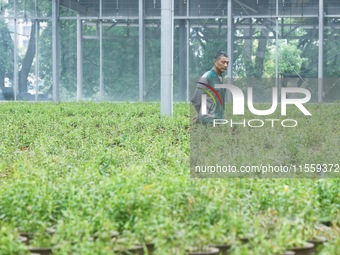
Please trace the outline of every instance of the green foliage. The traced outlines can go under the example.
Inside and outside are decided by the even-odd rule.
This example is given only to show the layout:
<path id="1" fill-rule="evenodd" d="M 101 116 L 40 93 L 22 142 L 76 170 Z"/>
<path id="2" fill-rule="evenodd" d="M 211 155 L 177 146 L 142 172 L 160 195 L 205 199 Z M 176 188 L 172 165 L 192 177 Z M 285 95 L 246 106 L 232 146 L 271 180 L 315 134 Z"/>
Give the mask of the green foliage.
<path id="1" fill-rule="evenodd" d="M 115 249 L 126 249 L 136 243 L 155 242 L 156 254 L 184 254 L 189 247 L 202 247 L 214 243 L 228 242 L 232 244 L 232 255 L 252 254 L 273 254 L 286 250 L 290 245 L 303 242 L 317 235 L 327 236 L 329 241 L 322 254 L 332 255 L 337 247 L 339 222 L 339 179 L 333 179 L 205 179 L 189 179 L 189 104 L 175 104 L 173 117 L 159 117 L 159 104 L 131 103 L 114 104 L 106 103 L 61 103 L 33 104 L 7 103 L 1 105 L 0 140 L 0 213 L 1 237 L 0 254 L 24 254 L 19 252 L 28 248 L 18 244 L 16 237 L 22 232 L 35 233 L 31 244 L 43 246 L 51 245 L 55 254 L 114 254 Z M 326 217 L 332 220 L 332 227 L 323 230 L 315 226 L 319 219 Z M 56 229 L 54 235 L 50 237 L 48 233 L 50 228 Z M 251 241 L 246 244 L 241 241 L 245 236 Z M 118 237 L 112 238 L 112 231 L 118 231 Z"/>
<path id="2" fill-rule="evenodd" d="M 1 223 L 0 221 L 0 254 L 3 255 L 15 254 L 18 255 L 26 255 L 28 251 L 28 249 L 20 240 L 17 230 L 10 225 Z"/>
<path id="3" fill-rule="evenodd" d="M 301 55 L 302 51 L 298 49 L 296 45 L 291 42 L 289 44 L 285 45 L 280 44 L 279 55 L 279 68 L 280 72 L 287 74 L 293 74 L 295 75 L 300 73 L 301 66 L 304 60 L 306 59 L 301 58 Z"/>

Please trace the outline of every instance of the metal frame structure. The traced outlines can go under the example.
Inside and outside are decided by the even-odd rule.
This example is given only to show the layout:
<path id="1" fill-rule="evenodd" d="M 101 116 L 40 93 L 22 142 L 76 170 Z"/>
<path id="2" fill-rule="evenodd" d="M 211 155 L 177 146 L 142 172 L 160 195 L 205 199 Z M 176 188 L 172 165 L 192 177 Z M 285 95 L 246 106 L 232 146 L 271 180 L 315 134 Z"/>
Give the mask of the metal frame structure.
<path id="1" fill-rule="evenodd" d="M 189 91 L 188 87 L 189 81 L 189 33 L 191 28 L 203 25 L 194 21 L 200 20 L 204 21 L 220 19 L 227 21 L 220 26 L 227 29 L 226 39 L 231 64 L 233 60 L 233 29 L 248 25 L 244 24 L 236 24 L 235 20 L 246 18 L 254 19 L 256 18 L 276 20 L 273 38 L 279 39 L 280 35 L 277 31 L 286 25 L 278 23 L 285 18 L 300 17 L 318 18 L 319 22 L 317 27 L 309 25 L 311 29 L 318 29 L 318 41 L 322 42 L 324 38 L 324 17 L 340 18 L 340 8 L 336 0 L 216 0 L 210 1 L 196 0 L 85 0 L 49 0 L 51 3 L 52 13 L 51 17 L 39 17 L 38 11 L 33 19 L 52 19 L 52 25 L 53 101 L 60 101 L 59 83 L 60 73 L 60 47 L 59 24 L 60 20 L 77 20 L 77 101 L 81 101 L 83 93 L 83 69 L 82 62 L 83 56 L 82 43 L 87 37 L 82 34 L 83 20 L 97 20 L 99 33 L 95 38 L 99 39 L 100 51 L 99 94 L 101 99 L 104 93 L 103 52 L 103 24 L 105 20 L 116 20 L 121 25 L 127 24 L 131 26 L 138 26 L 139 36 L 139 54 L 138 58 L 139 66 L 139 101 L 143 101 L 146 93 L 145 70 L 146 61 L 145 52 L 145 33 L 146 21 L 161 23 L 161 113 L 165 115 L 172 115 L 173 87 L 173 65 L 174 57 L 179 60 L 179 90 L 183 100 L 189 100 Z M 323 101 L 323 44 L 319 43 L 318 58 L 318 102 Z M 14 30 L 14 92 L 18 86 L 18 70 L 16 24 Z M 173 56 L 174 52 L 173 37 L 175 25 L 179 26 L 179 56 Z M 59 16 L 59 8 L 68 8 L 76 12 L 77 16 Z M 5 19 L 13 19 L 15 24 L 20 15 L 17 9 L 18 0 L 13 0 L 14 8 L 14 15 Z M 231 68 L 228 68 L 228 77 L 231 81 L 233 74 Z M 217 26 L 206 22 L 206 28 Z M 289 24 L 296 27 L 304 25 L 298 24 Z M 276 67 L 276 78 L 278 78 L 278 71 Z"/>

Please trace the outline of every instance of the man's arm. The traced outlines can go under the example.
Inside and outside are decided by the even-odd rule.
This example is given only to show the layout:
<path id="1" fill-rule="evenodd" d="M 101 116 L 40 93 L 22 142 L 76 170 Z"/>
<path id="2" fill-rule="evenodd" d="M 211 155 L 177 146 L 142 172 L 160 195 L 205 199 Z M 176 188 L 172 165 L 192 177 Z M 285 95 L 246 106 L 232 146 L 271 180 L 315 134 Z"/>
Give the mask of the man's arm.
<path id="1" fill-rule="evenodd" d="M 201 98 L 202 90 L 197 88 L 198 87 L 196 87 L 193 97 L 191 98 L 191 102 L 195 108 L 196 111 L 199 116 L 199 114 L 201 106 Z"/>
<path id="2" fill-rule="evenodd" d="M 200 110 L 201 106 L 199 105 L 195 105 L 195 109 L 198 115 L 199 115 Z"/>

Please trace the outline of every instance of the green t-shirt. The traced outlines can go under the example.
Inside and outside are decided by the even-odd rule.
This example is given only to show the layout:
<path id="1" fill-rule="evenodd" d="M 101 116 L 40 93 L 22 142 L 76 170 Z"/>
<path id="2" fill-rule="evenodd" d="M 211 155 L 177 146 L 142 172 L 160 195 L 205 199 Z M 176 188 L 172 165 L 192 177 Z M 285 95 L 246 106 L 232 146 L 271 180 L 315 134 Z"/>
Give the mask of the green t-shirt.
<path id="1" fill-rule="evenodd" d="M 223 77 L 221 82 L 217 74 L 213 68 L 210 70 L 203 74 L 198 83 L 191 101 L 194 106 L 199 106 L 201 109 L 202 101 L 202 94 L 206 94 L 207 102 L 207 114 L 202 116 L 202 108 L 197 118 L 199 122 L 211 122 L 215 119 L 224 119 L 225 101 L 225 97 L 226 89 L 214 89 L 216 90 L 221 100 L 221 102 L 217 96 L 209 87 L 210 86 L 214 88 L 216 84 L 223 84 Z"/>

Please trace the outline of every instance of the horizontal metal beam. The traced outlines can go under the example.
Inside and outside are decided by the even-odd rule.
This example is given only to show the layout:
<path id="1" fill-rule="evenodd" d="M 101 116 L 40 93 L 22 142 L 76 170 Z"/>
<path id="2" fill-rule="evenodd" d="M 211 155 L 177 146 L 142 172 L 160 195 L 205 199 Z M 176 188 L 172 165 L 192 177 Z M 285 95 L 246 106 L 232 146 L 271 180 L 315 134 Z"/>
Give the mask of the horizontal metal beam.
<path id="1" fill-rule="evenodd" d="M 300 17 L 309 18 L 318 18 L 318 15 L 308 15 L 305 14 L 301 15 L 261 15 L 233 15 L 233 19 L 251 18 L 255 19 L 262 18 L 270 18 L 274 19 L 279 18 L 302 18 Z M 204 21 L 218 19 L 227 19 L 227 16 L 202 16 L 192 15 L 190 16 L 174 16 L 174 20 L 202 20 Z M 26 16 L 22 15 L 19 15 L 16 17 L 13 15 L 6 16 L 0 15 L 0 19 L 21 19 L 19 18 L 26 19 L 32 19 L 46 21 L 53 19 L 51 17 L 30 15 L 28 13 Z M 102 16 L 103 21 L 108 20 L 134 20 L 138 21 L 139 16 Z M 80 13 L 79 18 L 84 20 L 99 20 L 98 16 L 82 15 Z M 149 16 L 145 15 L 144 20 L 160 20 L 160 16 Z M 59 17 L 60 20 L 77 20 L 78 18 L 77 16 L 68 17 L 62 16 Z M 329 15 L 324 15 L 325 18 L 335 18 L 340 19 L 340 14 L 333 14 Z"/>
<path id="2" fill-rule="evenodd" d="M 281 24 L 280 26 L 284 28 L 286 28 L 295 27 L 292 29 L 296 30 L 296 28 L 309 29 L 318 29 L 318 24 L 312 25 L 300 24 L 296 23 L 292 23 L 290 24 Z M 191 28 L 220 28 L 227 29 L 229 25 L 225 24 L 221 25 L 222 24 L 206 24 L 202 25 L 201 23 L 194 24 L 196 23 L 191 22 L 190 25 Z M 123 23 L 103 23 L 103 27 L 107 26 L 111 26 L 114 24 L 114 26 L 121 27 L 127 27 L 125 26 L 134 27 L 139 27 L 138 23 L 132 23 L 131 21 L 127 21 L 129 22 Z M 340 22 L 339 20 L 339 24 L 332 24 L 326 25 L 325 24 L 324 29 L 331 29 L 336 30 L 340 29 Z M 270 26 L 268 26 L 261 24 L 256 24 L 252 23 L 252 28 L 256 28 L 261 29 L 265 28 L 270 29 Z M 234 24 L 234 29 L 237 28 L 241 29 L 250 27 L 249 26 L 249 24 L 236 24 L 238 23 Z M 155 25 L 160 27 L 160 23 L 148 23 L 143 26 L 148 27 L 155 27 Z M 86 24 L 91 26 L 96 26 L 98 22 L 86 22 Z M 180 26 L 175 24 L 175 28 Z M 276 26 L 272 26 L 273 29 Z"/>

